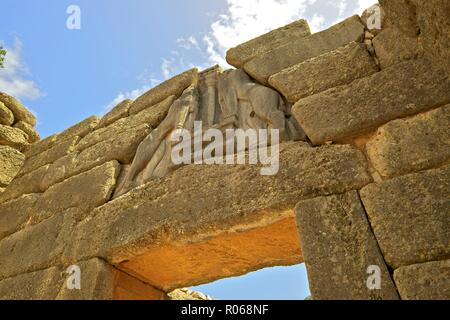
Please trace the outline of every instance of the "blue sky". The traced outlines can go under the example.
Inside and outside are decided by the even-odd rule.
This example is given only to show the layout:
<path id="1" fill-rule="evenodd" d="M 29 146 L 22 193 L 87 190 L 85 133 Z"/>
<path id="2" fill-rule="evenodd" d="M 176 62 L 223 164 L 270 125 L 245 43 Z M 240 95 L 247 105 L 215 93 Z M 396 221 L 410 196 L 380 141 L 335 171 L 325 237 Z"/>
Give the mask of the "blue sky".
<path id="1" fill-rule="evenodd" d="M 0 44 L 8 49 L 5 68 L 0 71 L 0 89 L 18 98 L 38 116 L 37 128 L 42 137 L 58 132 L 92 115 L 101 115 L 125 98 L 135 98 L 156 84 L 193 66 L 204 68 L 218 63 L 226 67 L 224 56 L 227 49 L 249 39 L 300 18 L 307 18 L 313 31 L 319 31 L 373 4 L 374 0 L 169 0 L 162 1 L 134 0 L 1 0 L 0 33 Z M 204 288 L 206 292 L 220 299 L 235 297 L 244 298 L 273 298 L 280 297 L 303 298 L 308 295 L 306 275 L 303 267 L 269 269 L 242 278 L 225 280 Z M 65 26 L 69 15 L 65 12 L 70 5 L 78 5 L 81 10 L 81 30 L 70 30 Z"/>

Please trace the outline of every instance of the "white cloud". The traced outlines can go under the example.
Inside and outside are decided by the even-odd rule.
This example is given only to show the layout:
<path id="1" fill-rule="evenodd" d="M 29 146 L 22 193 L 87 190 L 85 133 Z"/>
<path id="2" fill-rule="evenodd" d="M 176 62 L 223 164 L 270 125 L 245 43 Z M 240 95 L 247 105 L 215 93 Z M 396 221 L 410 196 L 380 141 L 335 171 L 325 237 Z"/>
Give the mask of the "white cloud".
<path id="1" fill-rule="evenodd" d="M 316 14 L 315 13 L 313 17 L 309 22 L 310 28 L 312 32 L 317 32 L 324 29 L 325 17 L 322 15 Z"/>
<path id="2" fill-rule="evenodd" d="M 210 60 L 214 63 L 223 64 L 223 57 L 228 49 L 272 30 L 304 17 L 305 12 L 308 6 L 314 4 L 317 0 L 248 0 L 244 1 L 238 0 L 227 0 L 228 6 L 228 12 L 219 16 L 217 20 L 211 24 L 211 31 L 205 39 L 207 46 Z"/>
<path id="3" fill-rule="evenodd" d="M 355 11 L 356 14 L 362 14 L 364 11 L 365 10 L 369 8 L 375 4 L 379 2 L 375 0 L 358 0 L 358 7 Z"/>
<path id="4" fill-rule="evenodd" d="M 16 37 L 13 48 L 6 48 L 7 52 L 5 59 L 4 69 L 0 69 L 0 90 L 9 94 L 19 99 L 25 99 L 23 98 L 34 100 L 44 95 L 34 81 L 28 79 L 31 74 L 28 68 L 24 62 L 21 54 L 23 46 L 20 40 Z"/>

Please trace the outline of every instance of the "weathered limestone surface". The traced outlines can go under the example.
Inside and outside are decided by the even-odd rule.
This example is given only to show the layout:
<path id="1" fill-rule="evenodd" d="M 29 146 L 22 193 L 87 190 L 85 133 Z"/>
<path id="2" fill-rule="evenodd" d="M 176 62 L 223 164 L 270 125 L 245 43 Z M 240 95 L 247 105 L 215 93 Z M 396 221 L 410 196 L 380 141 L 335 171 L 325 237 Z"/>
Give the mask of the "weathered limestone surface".
<path id="1" fill-rule="evenodd" d="M 382 70 L 383 69 L 407 60 L 418 59 L 422 54 L 422 52 L 419 43 L 419 39 L 416 37 L 410 37 L 402 33 L 395 27 L 391 27 L 385 29 L 373 39 L 373 45 Z"/>
<path id="2" fill-rule="evenodd" d="M 15 121 L 17 122 L 19 121 L 23 121 L 33 126 L 37 125 L 36 124 L 36 120 L 35 116 L 16 99 L 2 92 L 0 92 L 0 102 L 1 102 L 13 113 Z"/>
<path id="3" fill-rule="evenodd" d="M 444 69 L 450 74 L 450 2 L 446 0 L 427 0 L 429 1 L 413 0 L 417 7 L 417 22 L 421 31 L 421 36 L 423 40 L 423 44 L 425 53 L 433 62 L 435 66 Z"/>
<path id="4" fill-rule="evenodd" d="M 362 79 L 356 80 L 349 85 L 337 87 L 303 99 L 297 102 L 293 108 L 293 113 L 312 142 L 317 145 L 330 141 L 339 142 L 346 138 L 373 130 L 379 126 L 391 120 L 416 114 L 446 104 L 450 101 L 450 78 L 446 73 L 433 69 L 427 61 L 423 60 L 405 62 L 386 69 L 371 76 Z"/>
<path id="5" fill-rule="evenodd" d="M 426 1 L 418 0 L 383 0 L 379 2 L 385 10 L 390 25 L 394 25 L 405 34 L 411 37 L 415 37 L 419 36 L 425 54 L 433 63 L 435 67 L 440 68 L 450 73 L 450 3 L 446 0 L 430 0 Z"/>
<path id="6" fill-rule="evenodd" d="M 401 298 L 405 300 L 450 300 L 450 288 L 449 284 L 450 274 L 450 260 L 445 260 L 420 264 L 399 268 L 394 273 L 394 278 L 400 294 Z"/>
<path id="7" fill-rule="evenodd" d="M 450 161 L 450 105 L 406 119 L 396 120 L 389 123 L 378 129 L 378 133 L 367 144 L 367 153 L 372 164 L 378 172 L 384 177 L 392 177 L 404 174 L 431 168 Z"/>
<path id="8" fill-rule="evenodd" d="M 0 125 L 0 145 L 5 145 L 19 150 L 23 150 L 24 148 L 28 143 L 28 137 L 26 133 L 18 129 L 11 127 L 3 125 Z"/>
<path id="9" fill-rule="evenodd" d="M 293 214 L 293 208 L 299 199 L 344 192 L 361 187 L 371 182 L 363 155 L 359 151 L 348 146 L 336 146 L 313 149 L 302 143 L 286 144 L 281 151 L 280 173 L 274 176 L 261 176 L 259 166 L 187 166 L 160 180 L 155 180 L 95 210 L 92 217 L 88 218 L 74 229 L 74 238 L 65 252 L 65 261 L 77 260 L 99 255 L 115 264 L 144 253 L 150 248 L 166 245 L 181 245 L 203 241 L 214 235 L 241 230 L 267 225 Z M 204 199 L 199 202 L 193 199 Z"/>
<path id="10" fill-rule="evenodd" d="M 60 289 L 64 279 L 61 276 L 61 269 L 54 267 L 52 268 L 31 273 L 24 274 L 11 278 L 0 281 L 0 300 L 54 300 Z"/>
<path id="11" fill-rule="evenodd" d="M 0 203 L 2 203 L 19 197 L 26 194 L 40 193 L 44 191 L 40 186 L 45 175 L 50 165 L 46 165 L 36 170 L 19 177 L 14 178 L 8 186 L 7 190 L 2 194 L 0 194 Z"/>
<path id="12" fill-rule="evenodd" d="M 254 78 L 263 84 L 267 84 L 269 77 L 285 69 L 330 51 L 334 50 L 351 42 L 356 41 L 362 41 L 364 34 L 364 28 L 358 16 L 354 16 L 341 23 L 334 26 L 327 30 L 296 40 L 256 57 L 244 65 L 244 70 Z"/>
<path id="13" fill-rule="evenodd" d="M 36 194 L 28 194 L 30 195 L 25 195 L 15 200 L 6 203 L 0 204 L 0 240 L 12 234 L 22 228 L 26 223 L 30 217 L 33 208 L 40 195 Z"/>
<path id="14" fill-rule="evenodd" d="M 378 71 L 375 61 L 368 51 L 365 44 L 353 42 L 351 44 L 337 49 L 284 70 L 270 77 L 269 84 L 282 93 L 290 102 L 295 103 L 301 98 L 318 93 L 337 86 L 347 84 L 356 79 L 368 76 Z"/>
<path id="15" fill-rule="evenodd" d="M 370 228 L 366 215 L 356 190 L 345 194 L 326 197 L 321 197 L 300 202 L 296 208 L 297 218 L 302 249 L 308 272 L 312 297 L 316 300 L 385 300 L 398 299 L 398 295 L 374 236 Z M 378 266 L 381 270 L 381 290 L 370 290 L 367 285 L 368 276 L 367 271 L 369 266 Z"/>
<path id="16" fill-rule="evenodd" d="M 274 49 L 291 42 L 310 35 L 311 33 L 309 26 L 306 20 L 298 20 L 286 26 L 277 29 L 249 41 L 229 50 L 226 57 L 227 62 L 237 68 L 242 68 L 244 64 L 254 58 Z"/>
<path id="17" fill-rule="evenodd" d="M 411 37 L 415 37 L 419 35 L 420 29 L 417 23 L 417 9 L 413 1 L 407 0 L 379 0 L 379 2 L 384 11 L 386 15 L 386 21 L 388 25 L 394 25 L 399 28 L 400 31 L 406 34 Z"/>
<path id="18" fill-rule="evenodd" d="M 37 155 L 30 158 L 27 158 L 22 168 L 19 173 L 19 177 L 20 176 L 33 171 L 41 167 L 52 163 L 68 154 L 72 153 L 75 149 L 75 147 L 81 137 L 75 136 L 57 144 L 43 152 Z"/>
<path id="19" fill-rule="evenodd" d="M 129 117 L 124 118 L 105 128 L 95 130 L 80 141 L 76 148 L 79 151 L 83 150 L 96 144 L 102 141 L 108 140 L 112 138 L 116 138 L 124 134 L 124 132 L 129 130 L 146 124 L 153 129 L 157 127 L 164 119 L 167 115 L 169 109 L 175 100 L 175 96 L 170 96 L 158 104 Z"/>
<path id="20" fill-rule="evenodd" d="M 63 242 L 68 239 L 60 237 L 60 231 L 63 223 L 64 215 L 60 214 L 53 217 L 37 225 L 23 229 L 0 241 L 0 257 L 8 257 L 0 260 L 0 280 L 13 277 L 25 273 L 45 269 L 58 263 L 63 249 Z"/>
<path id="21" fill-rule="evenodd" d="M 49 188 L 39 199 L 36 204 L 32 218 L 32 223 L 37 223 L 46 219 L 53 215 L 64 211 L 71 208 L 76 208 L 82 213 L 89 212 L 96 207 L 101 206 L 109 200 L 116 184 L 116 180 L 120 172 L 120 164 L 116 161 L 111 161 L 91 170 L 70 178 Z"/>
<path id="22" fill-rule="evenodd" d="M 6 187 L 16 175 L 19 171 L 25 161 L 25 157 L 22 153 L 15 149 L 7 146 L 0 146 L 0 187 Z"/>
<path id="23" fill-rule="evenodd" d="M 40 136 L 38 133 L 34 128 L 34 127 L 27 123 L 23 121 L 20 121 L 15 124 L 14 123 L 14 127 L 21 130 L 27 134 L 29 143 L 34 143 L 40 140 Z"/>
<path id="24" fill-rule="evenodd" d="M 148 134 L 151 130 L 147 124 L 124 132 L 118 136 L 99 143 L 78 153 L 72 153 L 58 160 L 51 165 L 40 183 L 40 190 L 46 190 L 51 186 L 77 174 L 84 172 L 109 161 L 116 160 L 123 164 L 128 164 L 132 162 L 137 149 L 140 143 Z"/>
<path id="25" fill-rule="evenodd" d="M 99 259 L 94 259 L 81 262 L 75 264 L 80 268 L 81 276 L 81 290 L 68 290 L 66 281 L 62 284 L 61 288 L 55 300 L 113 300 L 114 296 L 114 285 L 115 269 L 104 261 Z"/>
<path id="26" fill-rule="evenodd" d="M 98 130 L 98 129 L 106 127 L 121 119 L 126 117 L 129 115 L 129 111 L 130 107 L 133 102 L 133 101 L 129 99 L 125 100 L 120 103 L 105 115 L 100 121 L 96 129 Z"/>
<path id="27" fill-rule="evenodd" d="M 14 122 L 14 116 L 11 110 L 9 110 L 0 100 L 0 124 L 3 125 L 11 126 Z"/>
<path id="28" fill-rule="evenodd" d="M 394 269 L 404 266 L 437 260 L 450 258 L 450 221 L 449 217 L 450 207 L 449 191 L 450 187 L 450 165 L 441 168 L 405 176 L 384 182 L 367 186 L 361 190 L 361 196 L 373 229 L 386 261 Z"/>
<path id="29" fill-rule="evenodd" d="M 57 134 L 55 134 L 37 142 L 32 144 L 27 145 L 24 149 L 24 153 L 28 159 L 35 156 L 49 149 L 58 143 L 61 142 L 59 139 Z"/>
<path id="30" fill-rule="evenodd" d="M 143 110 L 147 108 L 155 105 L 169 97 L 173 95 L 177 97 L 181 95 L 186 88 L 193 84 L 197 84 L 198 80 L 198 70 L 194 68 L 170 79 L 151 89 L 143 95 L 135 100 L 130 107 L 129 111 L 130 115 L 136 114 Z"/>

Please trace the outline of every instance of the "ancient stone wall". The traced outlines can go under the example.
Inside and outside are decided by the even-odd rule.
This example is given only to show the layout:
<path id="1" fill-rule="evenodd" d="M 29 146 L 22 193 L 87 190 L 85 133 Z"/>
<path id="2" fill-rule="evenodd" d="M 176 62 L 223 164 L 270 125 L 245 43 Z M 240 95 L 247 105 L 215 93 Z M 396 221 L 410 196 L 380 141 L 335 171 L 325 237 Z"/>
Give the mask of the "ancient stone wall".
<path id="1" fill-rule="evenodd" d="M 4 93 L 0 92 L 0 195 L 19 171 L 23 164 L 25 159 L 24 151 L 32 144 L 40 140 L 39 134 L 35 131 L 36 120 L 35 116 L 18 101 L 14 98 Z"/>
<path id="2" fill-rule="evenodd" d="M 316 299 L 450 299 L 450 218 L 450 69 L 448 65 L 448 23 L 450 16 L 447 1 L 402 1 L 380 0 L 383 9 L 381 29 L 370 29 L 371 12 L 352 17 L 322 32 L 312 34 L 305 20 L 298 21 L 230 50 L 226 59 L 238 69 L 223 71 L 217 66 L 201 72 L 190 70 L 155 87 L 134 101 L 125 100 L 102 118 L 92 117 L 60 133 L 21 149 L 26 158 L 17 175 L 0 196 L 0 299 L 165 299 L 172 290 L 243 274 L 266 267 L 306 262 L 312 295 Z M 169 159 L 174 146 L 169 139 L 171 134 L 181 128 L 194 132 L 194 120 L 201 120 L 205 129 L 279 129 L 281 137 L 279 173 L 273 176 L 260 175 L 261 165 L 198 165 L 176 166 Z M 65 271 L 76 265 L 82 272 L 82 290 L 68 290 Z M 33 121 L 19 115 L 11 120 L 6 114 L 7 126 L 20 121 L 33 125 Z M 14 111 L 7 99 L 0 95 L 5 110 Z"/>

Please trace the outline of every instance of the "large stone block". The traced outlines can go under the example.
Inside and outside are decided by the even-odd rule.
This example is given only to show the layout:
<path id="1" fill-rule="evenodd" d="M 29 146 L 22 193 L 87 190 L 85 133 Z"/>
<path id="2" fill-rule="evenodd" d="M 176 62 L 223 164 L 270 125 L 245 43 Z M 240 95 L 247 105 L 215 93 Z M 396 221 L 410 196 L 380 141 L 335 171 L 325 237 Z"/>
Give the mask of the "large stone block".
<path id="1" fill-rule="evenodd" d="M 410 37 L 404 34 L 395 27 L 391 27 L 385 29 L 373 39 L 373 44 L 381 69 L 385 69 L 386 68 L 404 61 L 411 60 L 419 58 L 422 54 L 421 48 L 419 42 L 419 38 L 415 37 Z"/>
<path id="2" fill-rule="evenodd" d="M 15 149 L 7 146 L 0 146 L 0 187 L 4 187 L 10 184 L 12 180 L 17 174 L 21 168 L 25 160 L 25 156 L 22 153 Z"/>
<path id="3" fill-rule="evenodd" d="M 43 192 L 44 190 L 41 189 L 40 185 L 48 169 L 49 165 L 46 165 L 36 170 L 19 177 L 14 178 L 8 186 L 7 190 L 2 194 L 0 194 L 0 203 L 6 202 L 17 198 L 23 195 Z"/>
<path id="4" fill-rule="evenodd" d="M 32 126 L 36 126 L 36 117 L 16 99 L 2 92 L 0 92 L 0 102 L 2 102 L 13 114 L 16 122 L 20 121 L 24 121 Z"/>
<path id="5" fill-rule="evenodd" d="M 41 190 L 46 190 L 51 186 L 68 178 L 86 171 L 110 161 L 116 160 L 123 164 L 129 164 L 132 162 L 138 147 L 141 142 L 151 131 L 150 127 L 146 125 L 141 126 L 124 132 L 118 136 L 99 143 L 78 153 L 74 153 L 70 154 L 65 157 L 58 160 L 50 166 L 47 172 L 40 183 Z"/>
<path id="6" fill-rule="evenodd" d="M 255 79 L 264 84 L 268 84 L 269 77 L 285 69 L 338 48 L 346 45 L 354 41 L 358 42 L 362 40 L 364 35 L 364 27 L 358 16 L 354 16 L 324 31 L 302 38 L 296 40 L 254 58 L 244 65 L 244 70 Z"/>
<path id="7" fill-rule="evenodd" d="M 450 221 L 449 217 L 450 207 L 449 193 L 450 189 L 450 165 L 441 168 L 405 176 L 388 181 L 367 186 L 361 190 L 361 196 L 373 229 L 386 261 L 394 269 L 404 266 L 437 260 L 450 258 Z"/>
<path id="8" fill-rule="evenodd" d="M 77 226 L 74 231 L 74 237 L 65 253 L 65 261 L 78 260 L 100 255 L 115 265 L 139 256 L 123 266 L 127 272 L 161 289 L 167 290 L 211 281 L 227 276 L 239 275 L 268 266 L 299 263 L 301 259 L 294 218 L 294 205 L 301 199 L 358 189 L 371 182 L 362 153 L 349 146 L 333 146 L 321 148 L 311 148 L 302 142 L 282 145 L 279 174 L 272 176 L 260 176 L 260 166 L 187 166 L 160 180 L 155 180 L 95 210 L 90 217 Z M 164 266 L 167 272 L 163 274 L 155 271 Z M 207 253 L 209 258 L 197 258 Z"/>
<path id="9" fill-rule="evenodd" d="M 293 113 L 312 142 L 317 145 L 330 141 L 339 142 L 360 134 L 372 131 L 379 126 L 397 118 L 410 116 L 446 104 L 450 101 L 450 78 L 446 73 L 433 69 L 426 60 L 404 62 L 386 69 L 371 76 L 357 80 L 348 85 L 337 87 L 318 94 L 300 100 L 293 106 Z"/>
<path id="10" fill-rule="evenodd" d="M 103 117 L 98 125 L 96 129 L 98 130 L 98 129 L 106 127 L 123 118 L 127 117 L 129 114 L 129 109 L 133 101 L 128 99 L 121 102 L 105 115 Z"/>
<path id="11" fill-rule="evenodd" d="M 0 240 L 14 233 L 20 229 L 24 227 L 33 211 L 33 208 L 40 195 L 36 194 L 31 194 L 29 195 L 25 195 L 15 200 L 6 203 L 0 204 Z"/>
<path id="12" fill-rule="evenodd" d="M 11 110 L 9 110 L 0 100 L 0 124 L 2 125 L 11 126 L 14 122 L 14 116 Z"/>
<path id="13" fill-rule="evenodd" d="M 351 44 L 337 49 L 284 70 L 270 77 L 269 84 L 283 94 L 290 102 L 295 103 L 301 98 L 318 93 L 337 86 L 347 84 L 355 80 L 373 74 L 379 70 L 374 60 L 368 51 L 365 44 L 353 42 Z"/>
<path id="14" fill-rule="evenodd" d="M 61 287 L 64 280 L 61 274 L 61 269 L 54 267 L 53 268 L 20 275 L 0 281 L 0 300 L 51 300 L 55 299 Z"/>
<path id="15" fill-rule="evenodd" d="M 81 140 L 77 146 L 77 150 L 81 151 L 98 143 L 104 141 L 109 140 L 112 138 L 116 138 L 123 134 L 131 129 L 145 125 L 147 125 L 154 130 L 164 119 L 167 115 L 169 109 L 175 100 L 175 96 L 171 96 L 156 105 L 146 109 L 137 114 L 128 117 L 120 120 L 109 126 L 109 127 L 98 129 L 91 133 Z"/>
<path id="16" fill-rule="evenodd" d="M 435 67 L 441 68 L 445 70 L 450 74 L 450 2 L 447 0 L 427 0 L 429 1 L 413 0 L 417 8 L 417 22 L 420 29 L 425 55 L 429 57 L 429 59 L 433 61 Z"/>
<path id="17" fill-rule="evenodd" d="M 66 210 L 72 208 L 77 208 L 78 210 L 88 212 L 96 207 L 101 206 L 109 200 L 115 187 L 117 178 L 120 172 L 120 164 L 116 161 L 111 161 L 91 170 L 70 178 L 49 188 L 40 198 L 36 204 L 32 220 L 33 223 L 37 223 Z"/>
<path id="18" fill-rule="evenodd" d="M 23 229 L 0 241 L 0 276 L 0 280 L 16 276 L 25 273 L 45 269 L 58 264 L 63 250 L 63 240 L 60 236 L 61 228 L 63 224 L 64 215 L 60 214 L 39 224 Z"/>
<path id="19" fill-rule="evenodd" d="M 0 125 L 0 145 L 5 145 L 19 150 L 23 150 L 24 148 L 28 143 L 28 137 L 26 133 L 16 128 L 10 127 L 11 126 Z"/>
<path id="20" fill-rule="evenodd" d="M 40 140 L 40 136 L 36 130 L 35 131 L 34 127 L 25 122 L 21 121 L 20 121 L 15 124 L 14 123 L 14 127 L 21 130 L 27 134 L 29 143 L 34 143 Z"/>
<path id="21" fill-rule="evenodd" d="M 308 271 L 310 289 L 314 300 L 385 300 L 398 299 L 398 295 L 368 221 L 356 190 L 345 194 L 326 197 L 321 197 L 300 202 L 296 208 L 301 247 Z M 375 290 L 368 287 L 368 281 L 369 275 L 366 271 L 372 266 L 377 266 L 381 272 L 381 290 Z"/>
<path id="22" fill-rule="evenodd" d="M 186 88 L 193 84 L 197 84 L 198 80 L 198 70 L 194 68 L 172 78 L 166 81 L 151 89 L 143 95 L 135 100 L 130 107 L 129 111 L 130 115 L 136 114 L 147 108 L 151 107 L 155 105 L 169 97 L 173 95 L 177 97 L 181 95 Z"/>
<path id="23" fill-rule="evenodd" d="M 394 273 L 394 278 L 401 297 L 403 300 L 450 300 L 450 287 L 449 283 L 450 275 L 450 260 L 446 260 L 444 261 L 438 261 L 404 267 L 397 269 Z"/>
<path id="24" fill-rule="evenodd" d="M 384 177 L 391 177 L 431 168 L 444 163 L 450 160 L 450 105 L 449 105 L 410 118 L 392 121 L 378 129 L 378 133 L 367 143 L 367 153 L 372 164 L 377 171 Z"/>
<path id="25" fill-rule="evenodd" d="M 413 1 L 409 0 L 378 0 L 385 13 L 388 25 L 395 25 L 402 32 L 411 37 L 417 37 L 420 33 L 420 29 L 417 22 L 417 8 Z"/>
<path id="26" fill-rule="evenodd" d="M 271 50 L 279 47 L 291 42 L 310 35 L 311 32 L 307 21 L 302 19 L 280 28 L 274 30 L 249 41 L 229 50 L 226 57 L 227 62 L 237 68 L 242 68 L 245 63 L 257 56 L 259 56 Z"/>
<path id="27" fill-rule="evenodd" d="M 57 160 L 73 152 L 74 152 L 76 144 L 79 142 L 80 138 L 81 137 L 75 136 L 59 143 L 41 153 L 40 153 L 35 156 L 27 158 L 22 168 L 19 173 L 19 176 L 22 176 L 39 168 L 48 164 L 51 164 Z"/>

